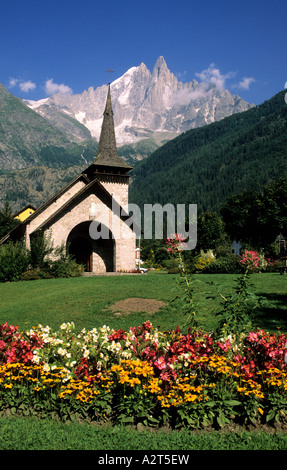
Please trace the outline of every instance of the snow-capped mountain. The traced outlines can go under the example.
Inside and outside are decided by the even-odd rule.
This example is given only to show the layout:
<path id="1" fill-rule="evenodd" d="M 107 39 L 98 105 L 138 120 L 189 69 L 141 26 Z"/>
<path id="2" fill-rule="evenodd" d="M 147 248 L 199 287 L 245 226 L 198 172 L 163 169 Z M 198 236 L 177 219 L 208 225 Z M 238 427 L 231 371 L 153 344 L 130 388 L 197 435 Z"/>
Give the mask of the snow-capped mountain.
<path id="1" fill-rule="evenodd" d="M 130 69 L 123 75 L 111 83 L 111 93 L 114 115 L 116 138 L 118 145 L 130 144 L 152 136 L 156 133 L 176 134 L 217 121 L 229 115 L 247 110 L 252 106 L 238 96 L 211 83 L 202 84 L 195 80 L 187 83 L 180 82 L 168 68 L 163 57 L 159 57 L 151 73 L 143 63 Z M 81 94 L 70 95 L 62 94 L 56 94 L 48 98 L 34 102 L 26 100 L 26 104 L 38 113 L 56 123 L 57 117 L 57 112 L 64 113 L 85 125 L 95 139 L 99 139 L 105 102 L 107 94 L 107 84 L 94 89 L 92 86 Z"/>

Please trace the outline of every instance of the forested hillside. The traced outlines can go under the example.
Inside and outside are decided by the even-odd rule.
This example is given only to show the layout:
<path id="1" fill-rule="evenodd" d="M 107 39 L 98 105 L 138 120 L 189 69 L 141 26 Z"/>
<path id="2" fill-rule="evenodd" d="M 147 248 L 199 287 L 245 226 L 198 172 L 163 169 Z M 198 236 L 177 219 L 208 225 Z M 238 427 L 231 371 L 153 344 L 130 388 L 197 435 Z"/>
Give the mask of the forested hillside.
<path id="1" fill-rule="evenodd" d="M 18 98 L 9 93 L 4 86 L 0 84 L 0 168 L 8 170 L 26 168 L 35 165 L 45 165 L 51 167 L 59 167 L 66 165 L 80 164 L 84 161 L 81 156 L 85 152 L 85 158 L 91 161 L 96 151 L 96 144 L 92 139 L 86 128 L 75 120 L 62 114 L 62 120 L 58 127 L 51 124 L 49 120 L 44 118 L 29 108 Z"/>
<path id="2" fill-rule="evenodd" d="M 210 210 L 218 210 L 230 194 L 237 193 L 244 189 L 260 189 L 263 184 L 287 174 L 287 164 L 286 160 L 287 146 L 287 108 L 282 91 L 264 103 L 249 110 L 226 118 L 218 122 L 186 132 L 157 150 L 149 157 L 136 165 L 132 173 L 132 182 L 130 190 L 130 201 L 139 205 L 146 203 L 175 204 L 197 203 L 199 212 Z"/>

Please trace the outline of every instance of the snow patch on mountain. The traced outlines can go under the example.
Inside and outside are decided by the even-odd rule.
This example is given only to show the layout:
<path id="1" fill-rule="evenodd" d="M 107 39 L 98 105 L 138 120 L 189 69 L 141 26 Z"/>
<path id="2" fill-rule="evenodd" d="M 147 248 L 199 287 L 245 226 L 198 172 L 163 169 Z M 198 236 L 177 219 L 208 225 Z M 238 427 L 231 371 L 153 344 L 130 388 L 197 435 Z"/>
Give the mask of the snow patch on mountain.
<path id="1" fill-rule="evenodd" d="M 32 109 L 35 110 L 40 106 L 44 105 L 45 104 L 49 101 L 49 98 L 44 98 L 46 99 L 41 99 L 37 101 L 29 100 L 25 100 L 26 105 Z"/>
<path id="2" fill-rule="evenodd" d="M 232 114 L 247 110 L 252 106 L 236 95 L 232 96 L 230 92 L 205 81 L 203 83 L 196 80 L 185 83 L 180 82 L 168 68 L 162 55 L 157 61 L 151 74 L 143 62 L 138 66 L 132 67 L 120 77 L 111 83 L 111 94 L 114 116 L 117 145 L 121 145 L 133 143 L 152 136 L 154 132 L 179 133 L 214 122 Z M 81 123 L 85 125 L 95 139 L 99 140 L 107 92 L 107 84 L 95 89 L 91 87 L 79 95 L 56 94 L 43 100 L 26 102 L 31 108 L 43 115 L 47 112 L 47 107 L 53 106 L 59 113 L 63 112 L 68 113 Z"/>

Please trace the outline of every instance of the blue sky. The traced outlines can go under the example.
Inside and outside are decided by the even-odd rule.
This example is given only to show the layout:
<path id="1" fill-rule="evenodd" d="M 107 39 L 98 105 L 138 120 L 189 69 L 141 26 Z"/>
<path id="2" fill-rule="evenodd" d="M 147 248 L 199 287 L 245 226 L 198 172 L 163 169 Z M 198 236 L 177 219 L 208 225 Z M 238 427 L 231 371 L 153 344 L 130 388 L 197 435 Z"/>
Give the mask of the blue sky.
<path id="1" fill-rule="evenodd" d="M 287 80 L 286 42 L 287 20 L 287 0 L 258 1 L 204 0 L 200 1 L 188 0 L 108 0 L 56 0 L 11 0 L 1 4 L 0 29 L 0 82 L 16 96 L 35 100 L 43 98 L 56 91 L 80 93 L 92 86 L 96 87 L 108 82 L 106 70 L 110 67 L 115 71 L 112 75 L 112 80 L 118 78 L 131 67 L 144 62 L 151 72 L 158 57 L 163 55 L 170 70 L 182 81 L 200 80 L 208 78 L 220 81 L 223 86 L 248 101 L 259 104 L 283 89 Z"/>

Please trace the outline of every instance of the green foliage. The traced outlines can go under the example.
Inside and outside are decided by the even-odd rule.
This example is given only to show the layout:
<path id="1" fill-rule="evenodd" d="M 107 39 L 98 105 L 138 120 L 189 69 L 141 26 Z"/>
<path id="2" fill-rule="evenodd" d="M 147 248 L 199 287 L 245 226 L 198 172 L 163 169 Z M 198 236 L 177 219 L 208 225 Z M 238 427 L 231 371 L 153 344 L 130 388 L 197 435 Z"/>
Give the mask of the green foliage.
<path id="1" fill-rule="evenodd" d="M 77 277 L 81 275 L 83 271 L 83 267 L 76 262 L 68 252 L 65 246 L 63 245 L 54 250 L 54 255 L 56 259 L 50 261 L 50 267 L 49 271 L 53 277 L 60 278 L 64 278 Z"/>
<path id="2" fill-rule="evenodd" d="M 257 191 L 254 190 L 250 191 L 245 190 L 228 198 L 222 208 L 221 213 L 228 233 L 231 239 L 239 240 L 245 244 L 258 249 L 265 248 L 274 256 L 274 243 L 281 231 L 286 237 L 287 233 L 287 178 L 283 177 L 263 186 L 261 190 Z"/>
<path id="3" fill-rule="evenodd" d="M 196 249 L 197 251 L 204 250 L 219 250 L 231 243 L 227 236 L 225 229 L 224 223 L 222 217 L 215 212 L 202 212 L 198 217 L 197 224 L 197 244 Z"/>
<path id="4" fill-rule="evenodd" d="M 251 329 L 253 320 L 254 312 L 263 304 L 263 298 L 256 295 L 251 290 L 252 285 L 250 277 L 250 273 L 247 268 L 246 271 L 238 277 L 232 293 L 228 295 L 223 295 L 219 287 L 218 292 L 222 300 L 221 306 L 215 314 L 220 317 L 217 329 L 218 337 L 226 337 L 230 334 L 234 334 L 238 338 L 242 332 Z"/>
<path id="5" fill-rule="evenodd" d="M 194 257 L 193 262 L 193 270 L 197 272 L 203 272 L 203 270 L 209 266 L 215 259 L 215 257 L 212 250 L 207 250 L 205 253 L 204 250 L 200 250 L 200 254 Z"/>
<path id="6" fill-rule="evenodd" d="M 165 266 L 167 261 L 170 260 L 166 250 L 163 240 L 153 239 L 142 239 L 141 242 L 141 258 L 147 266 L 152 267 Z"/>
<path id="7" fill-rule="evenodd" d="M 52 243 L 51 242 L 50 237 L 45 236 L 44 233 L 41 231 L 35 233 L 31 238 L 30 259 L 30 263 L 32 268 L 41 268 L 48 267 L 47 256 L 49 256 L 53 251 Z"/>
<path id="8" fill-rule="evenodd" d="M 287 143 L 286 127 L 287 123 L 287 107 L 283 97 L 285 93 L 281 92 L 261 105 L 231 116 L 209 125 L 188 131 L 158 149 L 149 157 L 136 165 L 132 173 L 133 179 L 130 190 L 130 201 L 141 206 L 146 203 L 158 203 L 163 205 L 171 201 L 173 204 L 194 203 L 198 205 L 198 212 L 209 211 L 219 211 L 221 206 L 229 195 L 239 192 L 242 188 L 259 190 L 264 184 L 272 179 L 276 179 L 286 174 L 285 156 Z"/>
<path id="9" fill-rule="evenodd" d="M 178 234 L 174 234 L 172 238 L 167 238 L 167 246 L 168 244 L 167 252 L 169 252 L 178 265 L 179 273 L 180 274 L 177 280 L 177 284 L 176 293 L 175 297 L 171 301 L 171 303 L 178 301 L 180 301 L 181 305 L 180 309 L 183 314 L 185 318 L 185 322 L 182 323 L 183 328 L 187 326 L 192 330 L 196 330 L 198 324 L 197 321 L 193 295 L 194 291 L 194 280 L 190 272 L 188 272 L 186 266 L 185 261 L 181 247 L 181 243 L 185 240 Z"/>
<path id="10" fill-rule="evenodd" d="M 27 281 L 45 279 L 50 279 L 54 277 L 51 272 L 47 269 L 40 270 L 42 269 L 39 268 L 29 268 L 28 270 L 23 272 L 20 277 L 19 279 L 22 281 Z"/>
<path id="11" fill-rule="evenodd" d="M 11 230 L 20 222 L 14 219 L 12 209 L 9 202 L 5 200 L 3 207 L 0 212 L 0 239 L 6 235 Z"/>
<path id="12" fill-rule="evenodd" d="M 0 183 L 4 195 L 17 210 L 25 207 L 28 201 L 36 207 L 40 207 L 44 203 L 60 190 L 77 175 L 83 170 L 83 165 L 79 164 L 78 165 L 66 166 L 52 168 L 47 166 L 35 166 L 15 171 L 14 169 L 4 175 L 0 176 Z"/>
<path id="13" fill-rule="evenodd" d="M 23 280 L 34 280 L 41 279 L 62 278 L 77 277 L 81 275 L 83 271 L 83 267 L 76 262 L 67 252 L 66 248 L 63 246 L 53 249 L 49 239 L 47 239 L 42 233 L 38 233 L 31 239 L 31 250 L 27 250 L 22 241 L 15 242 L 10 242 L 0 245 L 0 282 Z"/>
<path id="14" fill-rule="evenodd" d="M 85 126 L 69 116 L 59 114 L 56 127 L 48 118 L 43 117 L 25 105 L 21 99 L 17 98 L 7 91 L 4 86 L 0 84 L 0 134 L 1 140 L 0 163 L 2 167 L 12 169 L 16 168 L 42 164 L 46 165 L 65 166 L 68 164 L 79 164 L 83 163 L 81 155 L 85 149 L 85 158 L 90 162 L 95 155 L 95 144 Z"/>
<path id="15" fill-rule="evenodd" d="M 209 274 L 224 273 L 228 273 L 232 274 L 237 273 L 241 273 L 242 271 L 242 267 L 237 256 L 231 253 L 230 254 L 223 256 L 220 257 L 214 260 L 203 268 L 202 273 Z"/>
<path id="16" fill-rule="evenodd" d="M 287 434 L 278 432 L 272 433 L 265 430 L 253 432 L 244 430 L 238 430 L 232 433 L 215 431 L 209 432 L 195 432 L 188 430 L 169 430 L 163 429 L 152 433 L 149 428 L 144 428 L 140 431 L 130 426 L 92 426 L 87 422 L 59 422 L 54 419 L 44 418 L 40 420 L 36 417 L 28 417 L 11 416 L 0 418 L 0 450 L 93 450 L 113 451 L 124 450 L 151 450 L 154 455 L 160 450 L 184 450 L 188 452 L 202 450 L 285 450 L 287 443 Z"/>
<path id="17" fill-rule="evenodd" d="M 29 254 L 24 245 L 22 241 L 15 242 L 17 243 L 9 242 L 10 243 L 0 245 L 0 282 L 13 281 L 19 280 L 22 273 L 28 268 L 29 264 Z"/>

